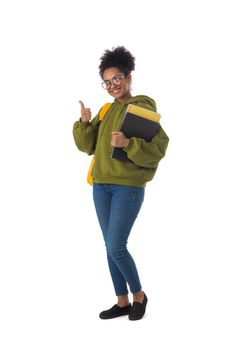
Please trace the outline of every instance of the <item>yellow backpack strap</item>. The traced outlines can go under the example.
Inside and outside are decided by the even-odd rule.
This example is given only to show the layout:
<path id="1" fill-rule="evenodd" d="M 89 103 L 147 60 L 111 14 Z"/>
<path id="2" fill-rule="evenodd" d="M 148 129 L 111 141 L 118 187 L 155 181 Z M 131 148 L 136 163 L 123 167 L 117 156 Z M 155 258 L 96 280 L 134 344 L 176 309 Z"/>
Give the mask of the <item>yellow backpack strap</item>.
<path id="1" fill-rule="evenodd" d="M 101 109 L 99 115 L 99 119 L 101 122 L 104 118 L 106 114 L 106 113 L 110 107 L 111 105 L 111 103 L 106 103 Z"/>
<path id="2" fill-rule="evenodd" d="M 90 164 L 87 176 L 87 180 L 88 184 L 93 185 L 93 179 L 91 175 L 93 166 L 95 161 L 95 156 L 93 156 L 91 162 L 91 164 Z M 110 107 L 111 105 L 111 103 L 106 103 L 101 109 L 99 115 L 99 121 L 102 121 L 104 118 L 106 114 L 106 113 Z"/>
<path id="3" fill-rule="evenodd" d="M 88 184 L 92 186 L 93 184 L 93 179 L 91 175 L 92 170 L 95 160 L 95 156 L 93 156 L 90 164 L 87 176 L 87 180 Z"/>

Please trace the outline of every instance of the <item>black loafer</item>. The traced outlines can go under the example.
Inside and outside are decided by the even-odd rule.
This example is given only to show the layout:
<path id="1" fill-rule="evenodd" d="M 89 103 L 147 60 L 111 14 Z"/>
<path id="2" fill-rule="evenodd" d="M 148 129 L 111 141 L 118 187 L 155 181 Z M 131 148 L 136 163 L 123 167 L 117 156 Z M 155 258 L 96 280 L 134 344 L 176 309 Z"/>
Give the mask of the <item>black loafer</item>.
<path id="1" fill-rule="evenodd" d="M 119 307 L 116 303 L 113 307 L 107 310 L 103 311 L 99 314 L 99 317 L 102 319 L 109 319 L 122 316 L 130 314 L 131 304 L 128 305 L 124 307 Z"/>
<path id="2" fill-rule="evenodd" d="M 129 320 L 137 320 L 141 319 L 144 315 L 146 310 L 146 305 L 148 300 L 146 295 L 144 292 L 144 298 L 142 303 L 137 302 L 133 302 L 133 304 L 130 311 L 129 316 Z"/>

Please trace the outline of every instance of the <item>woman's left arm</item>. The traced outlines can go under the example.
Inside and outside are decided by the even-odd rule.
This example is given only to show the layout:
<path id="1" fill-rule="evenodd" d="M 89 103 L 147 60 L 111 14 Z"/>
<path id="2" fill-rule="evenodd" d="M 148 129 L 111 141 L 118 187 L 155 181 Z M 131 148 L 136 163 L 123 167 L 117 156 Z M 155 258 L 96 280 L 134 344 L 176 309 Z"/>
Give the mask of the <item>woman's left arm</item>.
<path id="1" fill-rule="evenodd" d="M 147 168 L 156 168 L 159 162 L 165 155 L 169 140 L 168 137 L 160 125 L 158 133 L 154 137 L 151 142 L 147 142 L 143 139 L 134 137 L 131 138 L 127 147 L 123 148 L 124 151 L 127 152 L 127 157 L 131 160 L 137 165 Z"/>

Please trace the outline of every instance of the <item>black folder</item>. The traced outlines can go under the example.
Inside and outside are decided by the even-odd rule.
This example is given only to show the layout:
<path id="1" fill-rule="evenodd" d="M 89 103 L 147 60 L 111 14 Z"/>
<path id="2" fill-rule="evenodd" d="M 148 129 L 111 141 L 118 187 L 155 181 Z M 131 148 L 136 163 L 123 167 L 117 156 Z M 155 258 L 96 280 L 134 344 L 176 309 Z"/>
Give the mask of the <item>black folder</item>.
<path id="1" fill-rule="evenodd" d="M 145 108 L 130 104 L 129 104 L 122 121 L 119 131 L 122 131 L 127 138 L 135 137 L 144 139 L 146 142 L 150 142 L 159 130 L 160 124 L 159 125 L 160 115 L 155 112 Z M 112 149 L 111 157 L 119 160 L 123 162 L 132 162 L 127 156 L 127 154 L 122 148 L 114 147 Z"/>

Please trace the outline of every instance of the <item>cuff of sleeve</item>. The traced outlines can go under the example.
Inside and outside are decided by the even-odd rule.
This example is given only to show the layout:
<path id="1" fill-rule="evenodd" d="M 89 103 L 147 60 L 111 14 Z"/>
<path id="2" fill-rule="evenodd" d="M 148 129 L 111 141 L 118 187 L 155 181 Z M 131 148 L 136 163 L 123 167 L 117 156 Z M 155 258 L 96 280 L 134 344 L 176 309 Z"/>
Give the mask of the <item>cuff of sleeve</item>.
<path id="1" fill-rule="evenodd" d="M 80 130 L 84 130 L 89 124 L 90 123 L 84 124 L 81 122 L 81 117 L 79 120 L 75 122 L 74 127 L 75 128 L 80 128 Z"/>
<path id="2" fill-rule="evenodd" d="M 130 137 L 128 146 L 123 148 L 124 151 L 126 152 L 130 151 L 131 147 L 132 149 L 133 142 L 133 138 L 131 138 Z"/>

